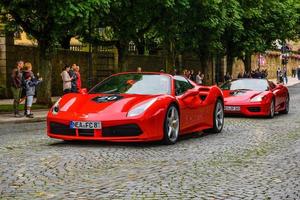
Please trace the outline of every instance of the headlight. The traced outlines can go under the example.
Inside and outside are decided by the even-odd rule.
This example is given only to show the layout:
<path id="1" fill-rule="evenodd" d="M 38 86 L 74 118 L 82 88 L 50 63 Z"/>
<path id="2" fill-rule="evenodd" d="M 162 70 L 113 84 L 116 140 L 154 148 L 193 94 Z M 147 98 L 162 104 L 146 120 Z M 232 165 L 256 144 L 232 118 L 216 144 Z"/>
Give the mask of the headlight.
<path id="1" fill-rule="evenodd" d="M 56 115 L 57 113 L 58 115 L 59 109 L 59 103 L 61 99 L 60 97 L 53 106 L 52 109 L 52 114 Z"/>
<path id="2" fill-rule="evenodd" d="M 128 112 L 127 116 L 129 117 L 133 117 L 141 114 L 151 106 L 157 99 L 155 98 L 151 100 L 135 108 L 134 108 Z"/>
<path id="3" fill-rule="evenodd" d="M 264 96 L 259 95 L 257 96 L 256 96 L 249 101 L 251 102 L 260 102 L 266 97 Z"/>

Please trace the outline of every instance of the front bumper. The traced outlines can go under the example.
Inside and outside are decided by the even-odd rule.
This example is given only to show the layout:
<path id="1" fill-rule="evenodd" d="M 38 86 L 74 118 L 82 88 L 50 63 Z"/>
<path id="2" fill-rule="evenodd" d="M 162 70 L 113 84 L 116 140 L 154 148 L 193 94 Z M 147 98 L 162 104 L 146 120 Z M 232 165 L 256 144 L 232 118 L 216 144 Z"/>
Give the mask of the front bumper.
<path id="1" fill-rule="evenodd" d="M 164 114 L 163 110 L 162 110 L 154 115 L 149 117 L 131 118 L 125 118 L 118 120 L 111 120 L 98 118 L 96 116 L 89 118 L 83 119 L 72 114 L 68 113 L 54 115 L 51 113 L 48 114 L 47 119 L 47 135 L 52 138 L 60 139 L 65 140 L 89 140 L 106 141 L 125 142 L 148 141 L 163 140 L 163 132 Z M 70 129 L 70 121 L 97 121 L 101 121 L 102 127 L 101 129 Z"/>
<path id="2" fill-rule="evenodd" d="M 231 111 L 233 110 L 224 110 L 225 114 L 230 115 L 236 115 L 253 116 L 268 116 L 270 112 L 270 104 L 268 103 L 258 103 L 240 104 L 226 104 L 225 102 L 225 107 L 227 106 L 236 107 L 240 107 L 240 110 L 236 111 L 238 110 Z"/>

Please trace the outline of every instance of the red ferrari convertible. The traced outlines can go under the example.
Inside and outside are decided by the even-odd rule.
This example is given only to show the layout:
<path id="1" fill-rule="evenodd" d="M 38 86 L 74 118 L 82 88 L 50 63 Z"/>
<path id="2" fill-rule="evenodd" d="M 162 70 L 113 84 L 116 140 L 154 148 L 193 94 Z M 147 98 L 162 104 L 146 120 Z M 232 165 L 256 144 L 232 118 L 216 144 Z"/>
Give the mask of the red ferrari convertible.
<path id="1" fill-rule="evenodd" d="M 224 109 L 226 114 L 241 114 L 247 116 L 266 116 L 272 118 L 274 117 L 275 112 L 287 114 L 289 111 L 289 103 L 290 101 L 288 88 L 280 84 L 277 85 L 274 83 L 265 79 L 244 79 L 239 79 L 230 81 L 223 84 L 221 87 L 222 91 L 223 89 L 225 107 Z"/>
<path id="2" fill-rule="evenodd" d="M 165 144 L 174 144 L 177 140 L 179 135 L 203 130 L 217 133 L 222 131 L 224 120 L 224 111 L 222 91 L 216 86 L 209 87 L 199 86 L 187 79 L 181 76 L 172 76 L 168 74 L 160 73 L 119 73 L 109 77 L 92 88 L 88 93 L 84 89 L 79 93 L 66 94 L 56 102 L 49 112 L 47 118 L 47 133 L 49 137 L 65 140 L 94 140 L 127 142 L 138 141 L 146 141 L 163 140 Z"/>

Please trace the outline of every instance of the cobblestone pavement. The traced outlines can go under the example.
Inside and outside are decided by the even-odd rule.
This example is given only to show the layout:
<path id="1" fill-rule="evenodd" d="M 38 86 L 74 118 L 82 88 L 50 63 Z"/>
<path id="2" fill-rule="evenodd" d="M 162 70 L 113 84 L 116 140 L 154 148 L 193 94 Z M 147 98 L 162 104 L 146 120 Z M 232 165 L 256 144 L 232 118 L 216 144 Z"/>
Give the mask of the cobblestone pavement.
<path id="1" fill-rule="evenodd" d="M 176 145 L 166 146 L 157 143 L 135 144 L 84 142 L 69 143 L 47 138 L 45 134 L 45 123 L 39 123 L 11 125 L 1 125 L 0 136 L 0 199 L 300 199 L 300 84 L 290 88 L 291 98 L 291 109 L 289 115 L 277 115 L 274 119 L 230 117 L 225 119 L 226 125 L 222 133 L 218 134 L 205 135 L 195 134 L 181 139 Z"/>

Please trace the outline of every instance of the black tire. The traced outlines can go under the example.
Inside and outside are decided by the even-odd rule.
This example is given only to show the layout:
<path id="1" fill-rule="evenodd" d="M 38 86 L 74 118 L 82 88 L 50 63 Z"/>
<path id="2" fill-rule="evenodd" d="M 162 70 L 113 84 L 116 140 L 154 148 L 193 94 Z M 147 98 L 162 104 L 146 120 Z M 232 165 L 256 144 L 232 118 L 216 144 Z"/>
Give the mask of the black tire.
<path id="1" fill-rule="evenodd" d="M 166 114 L 164 122 L 164 132 L 163 143 L 167 145 L 171 145 L 176 143 L 178 139 L 180 127 L 180 122 L 179 113 L 177 107 L 174 105 L 170 105 L 166 113 Z"/>
<path id="2" fill-rule="evenodd" d="M 282 111 L 279 112 L 282 114 L 288 114 L 289 113 L 290 99 L 288 94 L 286 100 L 285 105 L 285 109 Z"/>
<path id="3" fill-rule="evenodd" d="M 270 104 L 270 111 L 268 115 L 268 118 L 273 118 L 275 114 L 275 102 L 273 98 Z"/>
<path id="4" fill-rule="evenodd" d="M 205 133 L 220 133 L 222 131 L 224 124 L 224 106 L 222 100 L 218 99 L 217 99 L 214 110 L 213 117 L 213 128 L 204 130 Z"/>

